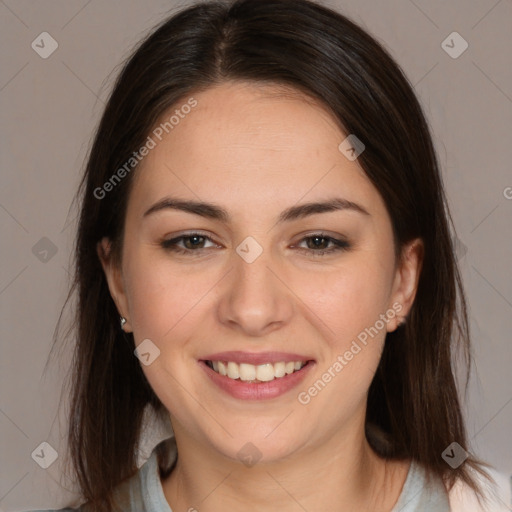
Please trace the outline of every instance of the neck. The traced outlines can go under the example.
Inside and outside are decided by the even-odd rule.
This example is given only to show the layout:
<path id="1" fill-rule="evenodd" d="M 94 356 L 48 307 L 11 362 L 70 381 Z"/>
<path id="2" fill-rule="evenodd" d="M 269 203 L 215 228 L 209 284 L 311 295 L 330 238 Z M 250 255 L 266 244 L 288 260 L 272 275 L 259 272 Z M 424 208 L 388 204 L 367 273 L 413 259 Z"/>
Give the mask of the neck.
<path id="1" fill-rule="evenodd" d="M 176 466 L 173 471 L 162 483 L 164 494 L 172 509 L 176 511 L 197 509 L 202 511 L 217 512 L 233 509 L 244 509 L 274 512 L 295 508 L 309 510 L 331 510 L 334 502 L 338 510 L 391 510 L 398 498 L 407 474 L 409 462 L 387 462 L 379 457 L 370 447 L 364 435 L 364 429 L 334 435 L 328 439 L 295 452 L 284 460 L 258 463 L 250 467 L 226 457 L 191 438 L 178 427 L 175 432 L 179 455 Z"/>

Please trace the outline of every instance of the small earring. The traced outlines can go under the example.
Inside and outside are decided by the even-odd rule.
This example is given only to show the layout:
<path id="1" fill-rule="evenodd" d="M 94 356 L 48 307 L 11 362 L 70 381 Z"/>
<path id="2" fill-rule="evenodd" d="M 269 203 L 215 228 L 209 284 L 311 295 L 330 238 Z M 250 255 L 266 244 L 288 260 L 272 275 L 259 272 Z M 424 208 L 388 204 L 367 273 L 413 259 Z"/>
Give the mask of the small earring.
<path id="1" fill-rule="evenodd" d="M 120 323 L 121 329 L 124 329 L 124 325 L 125 325 L 127 321 L 126 318 L 125 318 L 121 316 L 120 319 Z"/>
<path id="2" fill-rule="evenodd" d="M 407 318 L 403 317 L 400 319 L 399 326 L 405 325 L 404 324 L 406 323 L 406 319 Z"/>

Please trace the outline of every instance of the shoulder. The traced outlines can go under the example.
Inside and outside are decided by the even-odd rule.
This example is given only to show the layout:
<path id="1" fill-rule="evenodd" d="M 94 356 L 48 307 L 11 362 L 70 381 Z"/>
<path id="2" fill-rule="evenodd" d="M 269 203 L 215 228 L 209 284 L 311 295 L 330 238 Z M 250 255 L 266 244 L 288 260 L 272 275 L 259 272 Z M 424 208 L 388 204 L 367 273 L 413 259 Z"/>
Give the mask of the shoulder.
<path id="1" fill-rule="evenodd" d="M 82 512 L 84 509 L 81 507 L 74 509 L 70 508 L 56 509 L 50 509 L 38 510 L 26 511 L 29 512 Z"/>
<path id="2" fill-rule="evenodd" d="M 449 492 L 450 507 L 453 512 L 466 512 L 470 510 L 473 512 L 487 512 L 491 510 L 494 512 L 510 512 L 512 504 L 512 477 L 496 470 L 488 470 L 495 483 L 494 484 L 489 482 L 479 474 L 475 473 L 475 477 L 481 487 L 486 503 L 480 503 L 471 488 L 459 480 Z"/>
<path id="3" fill-rule="evenodd" d="M 159 477 L 160 470 L 169 470 L 177 456 L 175 438 L 168 438 L 160 442 L 151 452 L 148 457 L 144 457 L 138 469 L 131 477 L 117 485 L 113 493 L 115 504 L 115 510 L 121 512 L 144 512 L 150 510 L 168 510 Z M 33 510 L 28 512 L 90 512 L 90 506 L 86 503 L 76 508 L 70 508 L 43 510 Z M 163 456 L 164 468 L 159 468 L 159 451 Z"/>
<path id="4" fill-rule="evenodd" d="M 145 511 L 140 500 L 141 492 L 140 479 L 140 475 L 143 469 L 139 468 L 137 472 L 131 477 L 120 484 L 114 489 L 113 493 L 114 505 L 116 512 L 141 512 Z M 91 512 L 91 507 L 89 503 L 84 503 L 76 508 L 70 508 L 70 507 L 59 509 L 32 510 L 27 512 Z"/>
<path id="5" fill-rule="evenodd" d="M 409 460 L 409 469 L 399 497 L 391 512 L 450 512 L 448 495 L 442 481 L 439 477 L 434 477 L 429 479 L 425 468 L 418 462 L 414 460 Z"/>

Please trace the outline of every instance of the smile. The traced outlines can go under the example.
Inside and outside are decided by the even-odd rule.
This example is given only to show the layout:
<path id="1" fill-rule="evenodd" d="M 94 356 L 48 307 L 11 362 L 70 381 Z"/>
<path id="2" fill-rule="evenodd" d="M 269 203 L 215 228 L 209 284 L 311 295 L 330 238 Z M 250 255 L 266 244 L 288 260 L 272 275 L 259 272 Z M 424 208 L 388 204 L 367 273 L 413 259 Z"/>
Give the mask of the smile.
<path id="1" fill-rule="evenodd" d="M 204 361 L 208 366 L 217 373 L 234 380 L 239 380 L 250 383 L 265 382 L 269 382 L 275 379 L 279 379 L 291 374 L 302 369 L 307 363 L 307 361 L 292 361 L 286 362 L 282 361 L 273 363 L 266 363 L 258 365 L 254 365 L 249 363 L 239 363 L 232 361 Z"/>
<path id="2" fill-rule="evenodd" d="M 213 390 L 217 389 L 223 394 L 238 399 L 253 401 L 273 399 L 288 394 L 303 382 L 307 375 L 316 366 L 316 361 L 309 356 L 279 352 L 270 352 L 254 353 L 238 351 L 231 351 L 208 355 L 198 360 L 199 365 L 210 382 L 214 385 Z"/>

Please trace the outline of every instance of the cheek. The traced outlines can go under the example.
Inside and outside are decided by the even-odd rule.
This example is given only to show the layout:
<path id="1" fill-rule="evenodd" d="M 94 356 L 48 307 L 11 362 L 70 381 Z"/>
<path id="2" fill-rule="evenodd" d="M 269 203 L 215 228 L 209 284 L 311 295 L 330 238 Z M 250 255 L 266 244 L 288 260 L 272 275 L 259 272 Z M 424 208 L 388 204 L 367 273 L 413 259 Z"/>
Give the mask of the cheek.
<path id="1" fill-rule="evenodd" d="M 181 420 L 186 421 L 190 412 L 191 404 L 187 393 L 183 387 L 184 382 L 188 391 L 193 389 L 190 384 L 190 352 L 187 347 L 194 339 L 200 320 L 202 302 L 200 300 L 214 284 L 214 278 L 202 275 L 203 279 L 196 279 L 192 276 L 177 271 L 160 259 L 144 257 L 144 251 L 134 250 L 126 261 L 127 285 L 134 338 L 137 346 L 148 338 L 155 346 L 158 354 L 149 365 L 142 365 L 142 369 L 151 387 L 168 410 L 177 411 L 189 411 Z"/>
<path id="2" fill-rule="evenodd" d="M 310 281 L 303 281 L 302 296 L 309 297 L 307 305 L 315 314 L 310 316 L 316 317 L 315 326 L 322 332 L 324 343 L 320 349 L 323 354 L 313 383 L 312 396 L 306 388 L 304 390 L 314 401 L 319 410 L 329 411 L 333 416 L 341 420 L 352 414 L 363 402 L 380 360 L 386 333 L 386 322 L 381 319 L 381 315 L 386 316 L 391 283 L 390 275 L 391 267 L 385 268 L 375 257 L 352 259 L 347 265 L 323 276 L 317 275 L 314 286 Z"/>
<path id="3" fill-rule="evenodd" d="M 179 313 L 177 309 L 177 302 L 174 295 L 170 293 L 167 284 L 167 276 L 163 275 L 157 268 L 140 266 L 130 273 L 130 283 L 129 290 L 133 330 L 136 339 L 143 338 L 159 339 L 173 324 L 175 315 Z"/>
<path id="4" fill-rule="evenodd" d="M 336 271 L 323 274 L 317 274 L 313 280 L 300 278 L 302 282 L 300 296 L 308 298 L 307 305 L 317 316 L 316 325 L 320 322 L 326 325 L 323 330 L 333 347 L 342 348 L 350 340 L 355 338 L 367 328 L 373 326 L 382 314 L 387 310 L 391 287 L 390 270 L 383 268 L 381 263 L 370 258 L 356 261 L 356 257 L 351 261 L 347 262 L 346 266 L 340 266 Z"/>
<path id="5" fill-rule="evenodd" d="M 142 250 L 135 249 L 126 261 L 127 288 L 129 297 L 130 311 L 134 333 L 136 340 L 147 338 L 158 340 L 162 343 L 175 331 L 175 326 L 181 323 L 181 319 L 187 317 L 197 304 L 200 299 L 212 286 L 211 279 L 203 275 L 203 280 L 195 279 L 193 275 L 187 275 L 161 258 L 150 257 Z"/>

